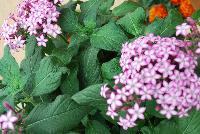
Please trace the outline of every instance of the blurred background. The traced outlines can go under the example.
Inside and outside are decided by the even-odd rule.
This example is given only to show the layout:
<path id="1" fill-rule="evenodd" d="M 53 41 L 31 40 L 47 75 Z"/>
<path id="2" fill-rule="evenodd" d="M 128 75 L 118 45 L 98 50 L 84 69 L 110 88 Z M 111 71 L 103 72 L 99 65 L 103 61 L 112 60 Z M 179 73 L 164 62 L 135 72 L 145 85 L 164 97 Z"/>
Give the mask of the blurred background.
<path id="1" fill-rule="evenodd" d="M 15 11 L 17 4 L 19 4 L 21 0 L 0 0 L 1 1 L 0 8 L 0 26 L 1 26 L 5 18 L 6 19 L 9 15 L 10 13 Z M 21 52 L 17 52 L 13 53 L 14 56 L 19 63 L 22 60 L 24 53 L 23 51 L 19 51 Z M 193 5 L 195 9 L 199 9 L 200 7 L 200 0 L 191 0 Z M 2 57 L 3 53 L 3 49 L 4 45 L 3 41 L 0 41 L 0 57 Z M 120 4 L 125 1 L 127 0 L 115 0 L 115 6 L 119 5 Z M 65 0 L 66 3 L 69 0 Z"/>

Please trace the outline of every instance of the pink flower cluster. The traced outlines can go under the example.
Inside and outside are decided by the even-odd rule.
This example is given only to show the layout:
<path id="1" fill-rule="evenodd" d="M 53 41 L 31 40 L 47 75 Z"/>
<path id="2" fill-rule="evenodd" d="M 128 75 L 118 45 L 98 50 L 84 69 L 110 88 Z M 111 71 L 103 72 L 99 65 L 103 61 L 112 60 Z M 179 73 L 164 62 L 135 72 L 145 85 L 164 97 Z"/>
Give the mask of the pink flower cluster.
<path id="1" fill-rule="evenodd" d="M 194 20 L 190 17 L 188 17 L 185 23 L 182 24 L 176 27 L 176 36 L 183 35 L 181 36 L 185 37 L 185 40 L 189 40 L 193 43 L 191 44 L 194 44 L 194 48 L 193 48 L 196 53 L 199 54 L 200 54 L 200 22 Z"/>
<path id="2" fill-rule="evenodd" d="M 174 38 L 163 38 L 159 36 L 155 36 L 150 34 L 150 35 L 141 37 L 137 39 L 133 42 L 124 44 L 121 53 L 120 65 L 123 71 L 122 73 L 114 77 L 115 83 L 114 88 L 110 88 L 110 87 L 106 85 L 102 86 L 101 91 L 101 96 L 107 99 L 108 107 L 107 115 L 114 119 L 116 116 L 119 120 L 118 124 L 125 129 L 127 129 L 135 126 L 138 119 L 144 119 L 145 105 L 145 101 L 155 100 L 157 105 L 155 108 L 158 111 L 169 119 L 173 116 L 177 116 L 182 117 L 188 115 L 188 111 L 193 107 L 196 107 L 196 109 L 200 109 L 200 80 L 194 71 L 196 67 L 197 63 L 196 58 L 192 52 L 188 50 L 185 46 L 189 46 L 190 42 L 181 41 Z M 125 116 L 120 116 L 121 111 L 125 112 Z"/>
<path id="3" fill-rule="evenodd" d="M 12 111 L 10 110 L 6 113 L 8 114 L 2 115 L 0 117 L 0 129 L 5 130 L 10 130 L 8 129 L 13 130 L 14 130 L 14 126 L 15 122 L 19 119 L 17 117 L 12 115 Z"/>
<path id="4" fill-rule="evenodd" d="M 41 46 L 46 46 L 47 39 L 46 38 L 47 36 L 51 36 L 55 38 L 58 34 L 61 34 L 61 28 L 56 24 L 60 13 L 58 12 L 56 8 L 56 4 L 58 4 L 64 0 L 24 0 L 18 7 L 17 14 L 13 14 L 8 18 L 13 21 L 13 24 L 9 24 L 7 20 L 4 23 L 1 30 L 1 36 L 5 41 L 5 43 L 9 45 L 11 49 L 16 49 L 21 48 L 23 47 L 25 42 L 25 37 L 21 35 L 25 33 L 23 32 L 28 32 L 28 34 L 37 36 L 38 45 Z"/>

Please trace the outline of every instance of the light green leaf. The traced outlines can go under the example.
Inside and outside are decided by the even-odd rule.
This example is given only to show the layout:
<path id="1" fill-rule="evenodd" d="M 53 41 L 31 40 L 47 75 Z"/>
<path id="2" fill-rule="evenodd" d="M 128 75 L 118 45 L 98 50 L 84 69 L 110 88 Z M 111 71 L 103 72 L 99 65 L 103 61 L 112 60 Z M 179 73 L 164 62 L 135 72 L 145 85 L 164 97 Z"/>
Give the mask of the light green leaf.
<path id="1" fill-rule="evenodd" d="M 90 46 L 86 48 L 81 52 L 80 57 L 79 75 L 79 77 L 81 82 L 81 86 L 84 88 L 90 85 L 97 84 L 102 82 L 100 66 L 97 56 L 97 55 L 99 51 L 100 50 L 91 46 Z"/>
<path id="2" fill-rule="evenodd" d="M 20 74 L 20 70 L 18 64 L 12 55 L 11 56 L 10 50 L 8 46 L 7 45 L 4 49 L 4 55 L 2 59 L 0 61 L 0 76 L 4 77 L 3 78 L 2 82 L 3 82 L 4 86 L 5 84 L 6 86 L 3 91 L 6 93 L 4 94 L 10 94 L 8 95 L 12 94 L 13 95 L 17 93 L 22 90 L 23 86 L 24 83 L 22 83 L 22 79 Z"/>
<path id="3" fill-rule="evenodd" d="M 79 81 L 77 76 L 78 74 L 78 68 L 77 66 L 73 66 L 71 67 L 70 68 L 70 72 L 68 76 L 67 74 L 67 76 L 63 81 L 60 88 L 62 92 L 63 93 L 71 96 L 79 91 Z"/>
<path id="4" fill-rule="evenodd" d="M 200 112 L 195 110 L 193 110 L 188 117 L 182 118 L 177 118 L 176 121 L 179 128 L 181 132 L 181 134 L 198 134 L 200 131 Z"/>
<path id="5" fill-rule="evenodd" d="M 85 134 L 111 134 L 109 130 L 109 129 L 99 122 L 95 120 L 94 120 L 88 125 L 90 126 L 86 127 Z"/>
<path id="6" fill-rule="evenodd" d="M 146 18 L 144 9 L 140 7 L 141 8 L 137 8 L 134 12 L 130 13 L 129 13 L 125 16 L 116 22 L 119 24 L 128 32 L 131 34 L 135 35 L 136 36 L 142 35 L 144 31 L 145 25 L 144 23 Z"/>
<path id="7" fill-rule="evenodd" d="M 67 69 L 64 67 L 60 67 L 59 68 L 57 59 L 56 59 L 52 57 L 46 57 L 40 62 L 40 66 L 39 69 L 36 73 L 35 78 L 35 85 L 33 90 L 32 95 L 37 96 L 53 92 L 55 90 L 60 86 L 61 78 L 62 74 L 65 73 L 66 73 Z"/>
<path id="8" fill-rule="evenodd" d="M 54 102 L 50 103 L 37 105 L 28 116 L 26 119 L 25 124 L 25 128 L 28 133 L 41 134 L 56 134 L 65 132 L 70 130 L 77 126 L 80 122 L 83 117 L 90 111 L 90 108 L 86 106 L 80 106 L 72 100 L 68 98 L 65 96 L 58 96 Z"/>
<path id="9" fill-rule="evenodd" d="M 114 22 L 111 22 L 107 24 L 102 27 L 95 33 L 91 36 L 91 40 L 90 41 L 92 46 L 94 46 L 94 47 L 106 50 L 113 51 L 117 51 L 119 52 L 121 48 L 122 44 L 126 42 L 128 38 L 126 36 L 123 32 Z"/>
<path id="10" fill-rule="evenodd" d="M 96 107 L 102 110 L 104 110 L 106 106 L 107 106 L 106 101 L 103 97 L 100 96 L 100 91 L 102 84 L 96 84 L 98 85 L 93 85 L 86 88 L 72 96 L 72 99 L 76 101 L 78 104 L 83 105 L 91 106 Z"/>
<path id="11" fill-rule="evenodd" d="M 97 11 L 99 7 L 100 3 L 100 0 L 90 0 L 86 2 L 84 2 L 81 4 L 80 5 L 81 11 L 81 15 L 80 15 L 83 20 L 84 23 L 86 27 L 90 28 L 92 29 L 96 27 L 96 23 Z"/>
<path id="12" fill-rule="evenodd" d="M 81 31 L 82 27 L 78 22 L 78 18 L 75 12 L 70 9 L 66 8 L 61 11 L 61 15 L 59 20 L 58 22 L 60 26 L 63 31 L 71 33 L 72 32 L 76 32 Z"/>
<path id="13" fill-rule="evenodd" d="M 173 9 L 169 11 L 169 14 L 167 18 L 163 19 L 158 19 L 156 20 L 148 26 L 146 27 L 145 32 L 146 34 L 151 33 L 152 33 L 156 35 L 163 36 L 172 36 L 176 31 L 175 27 L 178 25 L 180 25 L 183 21 L 183 19 L 181 15 L 177 10 Z"/>
<path id="14" fill-rule="evenodd" d="M 118 75 L 122 70 L 119 64 L 119 59 L 115 58 L 110 61 L 102 64 L 101 71 L 102 69 L 102 77 L 105 79 L 112 80 L 114 76 Z"/>
<path id="15" fill-rule="evenodd" d="M 124 2 L 120 5 L 118 7 L 114 8 L 112 12 L 114 16 L 122 16 L 126 15 L 126 14 L 134 11 L 139 7 L 138 3 L 131 1 L 126 1 Z"/>

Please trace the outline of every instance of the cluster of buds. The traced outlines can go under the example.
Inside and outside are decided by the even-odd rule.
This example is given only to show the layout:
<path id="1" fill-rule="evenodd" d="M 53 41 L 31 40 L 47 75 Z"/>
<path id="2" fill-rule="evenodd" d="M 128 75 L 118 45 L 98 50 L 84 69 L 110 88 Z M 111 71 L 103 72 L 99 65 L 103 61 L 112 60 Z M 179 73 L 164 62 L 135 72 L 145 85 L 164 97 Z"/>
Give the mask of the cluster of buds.
<path id="1" fill-rule="evenodd" d="M 5 43 L 9 45 L 11 49 L 15 49 L 16 50 L 19 48 L 23 48 L 25 43 L 25 34 L 27 33 L 31 35 L 35 35 L 37 39 L 39 47 L 40 46 L 46 46 L 47 39 L 46 38 L 47 36 L 51 36 L 55 38 L 58 34 L 61 34 L 61 28 L 56 24 L 60 13 L 57 10 L 56 5 L 61 3 L 64 0 L 24 0 L 19 6 L 18 4 L 17 14 L 12 14 L 9 18 L 9 22 L 8 20 L 4 21 L 4 24 L 2 25 L 1 34 L 1 38 L 5 40 Z"/>
<path id="2" fill-rule="evenodd" d="M 115 117 L 119 120 L 118 124 L 122 126 L 125 129 L 127 129 L 135 126 L 138 119 L 143 119 L 145 118 L 144 114 L 146 109 L 145 105 L 147 101 L 155 100 L 157 106 L 154 108 L 167 118 L 169 119 L 174 116 L 183 117 L 188 115 L 188 111 L 195 107 L 200 110 L 200 80 L 195 73 L 195 69 L 197 65 L 197 58 L 190 50 L 186 49 L 191 46 L 191 42 L 183 41 L 179 40 L 175 38 L 164 38 L 150 34 L 150 35 L 141 37 L 137 39 L 133 42 L 124 44 L 121 53 L 120 65 L 123 71 L 122 73 L 114 77 L 115 82 L 114 89 L 106 85 L 102 86 L 101 91 L 101 95 L 106 99 L 108 104 L 108 108 L 107 115 L 114 119 Z M 121 113 L 125 113 L 125 115 L 121 115 Z"/>
<path id="3" fill-rule="evenodd" d="M 194 20 L 190 17 L 189 16 L 186 20 L 186 22 L 176 27 L 176 36 L 179 36 L 180 35 L 184 37 L 186 41 L 187 40 L 190 41 L 193 45 L 191 46 L 193 46 L 192 50 L 195 51 L 196 51 L 197 54 L 200 54 L 200 21 L 196 21 Z"/>

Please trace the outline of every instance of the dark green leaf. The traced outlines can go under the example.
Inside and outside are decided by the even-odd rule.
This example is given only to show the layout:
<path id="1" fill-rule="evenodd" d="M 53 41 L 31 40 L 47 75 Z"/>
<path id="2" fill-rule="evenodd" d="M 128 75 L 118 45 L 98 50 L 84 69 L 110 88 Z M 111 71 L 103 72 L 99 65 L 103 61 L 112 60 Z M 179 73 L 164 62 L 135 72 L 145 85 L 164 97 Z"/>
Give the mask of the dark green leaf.
<path id="1" fill-rule="evenodd" d="M 135 128 L 130 128 L 127 130 L 122 129 L 120 130 L 120 134 L 136 134 L 136 133 L 138 129 L 137 127 L 133 127 Z"/>
<path id="2" fill-rule="evenodd" d="M 46 57 L 40 62 L 40 66 L 39 69 L 36 73 L 35 78 L 35 85 L 33 90 L 32 95 L 37 96 L 49 93 L 57 89 L 60 85 L 61 78 L 62 74 L 66 72 L 68 70 L 64 67 L 59 67 L 57 61 L 58 63 L 57 59 L 56 59 L 52 57 Z"/>
<path id="3" fill-rule="evenodd" d="M 119 59 L 115 58 L 110 61 L 103 64 L 102 65 L 101 69 L 102 71 L 102 76 L 104 79 L 108 79 L 109 80 L 113 79 L 114 76 L 119 74 L 122 70 L 119 64 Z"/>
<path id="4" fill-rule="evenodd" d="M 86 106 L 80 106 L 72 100 L 68 98 L 65 96 L 60 96 L 56 98 L 56 100 L 52 103 L 37 105 L 28 116 L 25 122 L 25 126 L 26 130 L 28 133 L 41 134 L 52 134 L 63 133 L 61 132 L 66 131 L 70 130 L 78 125 L 83 117 L 91 110 Z"/>
<path id="5" fill-rule="evenodd" d="M 96 21 L 97 11 L 99 7 L 100 3 L 100 0 L 90 0 L 86 2 L 82 2 L 84 3 L 80 4 L 81 12 L 81 16 L 86 27 L 90 28 L 92 29 L 96 27 Z"/>
<path id="6" fill-rule="evenodd" d="M 141 134 L 155 134 L 154 130 L 151 128 L 146 126 L 140 129 L 142 130 L 139 130 L 143 133 Z"/>
<path id="7" fill-rule="evenodd" d="M 99 8 L 100 12 L 105 14 L 109 13 L 110 9 L 113 5 L 114 4 L 114 0 L 101 0 L 101 4 Z"/>
<path id="8" fill-rule="evenodd" d="M 81 31 L 82 26 L 78 23 L 78 19 L 74 11 L 73 11 L 70 9 L 66 8 L 61 11 L 61 15 L 59 20 L 58 22 L 63 31 L 68 32 L 74 32 Z"/>
<path id="9" fill-rule="evenodd" d="M 30 36 L 29 34 L 26 40 L 25 55 L 26 58 L 30 57 L 34 55 L 35 52 L 36 54 L 36 50 L 37 51 L 42 48 L 37 45 L 37 41 L 35 37 L 36 36 Z"/>
<path id="10" fill-rule="evenodd" d="M 160 114 L 157 110 L 156 112 L 156 105 L 157 105 L 155 100 L 151 100 L 153 101 L 147 101 L 146 104 L 146 111 L 148 114 L 149 115 L 154 116 L 160 118 L 165 118 L 165 116 Z"/>
<path id="11" fill-rule="evenodd" d="M 109 129 L 99 122 L 95 120 L 94 120 L 88 125 L 90 126 L 86 127 L 86 129 L 85 134 L 111 134 L 109 130 Z"/>
<path id="12" fill-rule="evenodd" d="M 72 96 L 72 99 L 76 101 L 78 104 L 83 105 L 91 106 L 96 107 L 102 110 L 105 109 L 106 105 L 107 105 L 105 100 L 104 98 L 100 96 L 100 91 L 102 84 L 97 84 L 99 85 L 94 85 L 90 86 L 83 90 L 79 92 Z"/>
<path id="13" fill-rule="evenodd" d="M 176 123 L 172 120 L 166 120 L 162 121 L 159 125 L 155 127 L 154 132 L 153 134 L 182 134 L 179 129 Z"/>
<path id="14" fill-rule="evenodd" d="M 79 81 L 77 77 L 78 72 L 78 68 L 77 66 L 73 66 L 70 68 L 70 72 L 68 76 L 64 79 L 63 83 L 62 83 L 60 88 L 63 93 L 71 96 L 79 91 Z"/>
<path id="15" fill-rule="evenodd" d="M 198 21 L 200 18 L 200 9 L 198 10 L 192 14 L 192 17 L 193 19 Z"/>
<path id="16" fill-rule="evenodd" d="M 198 134 L 200 131 L 200 112 L 195 110 L 193 110 L 188 117 L 182 118 L 177 118 L 176 121 L 179 128 L 181 132 L 181 134 Z"/>
<path id="17" fill-rule="evenodd" d="M 144 31 L 145 25 L 144 23 L 146 18 L 144 9 L 142 8 L 137 8 L 134 12 L 130 13 L 129 13 L 125 16 L 116 22 L 119 24 L 123 27 L 124 27 L 125 30 L 131 34 L 135 35 L 136 36 L 142 35 Z"/>
<path id="18" fill-rule="evenodd" d="M 145 30 L 146 32 L 146 34 L 151 33 L 156 34 L 154 35 L 167 36 L 172 36 L 176 31 L 175 27 L 178 25 L 180 25 L 183 21 L 183 19 L 181 15 L 177 10 L 173 9 L 174 10 L 170 10 L 168 17 L 164 19 L 158 19 L 156 20 L 148 26 L 147 26 Z"/>
<path id="19" fill-rule="evenodd" d="M 74 34 L 70 37 L 70 42 L 69 47 L 75 46 L 79 46 L 79 44 L 87 40 L 88 38 L 88 37 L 85 33 L 81 32 Z"/>
<path id="20" fill-rule="evenodd" d="M 113 51 L 120 51 L 122 45 L 126 40 L 127 42 L 127 38 L 126 36 L 123 32 L 115 23 L 111 22 L 107 24 L 100 28 L 99 31 L 98 31 L 92 35 L 91 39 L 91 43 L 94 47 L 106 50 Z"/>
<path id="21" fill-rule="evenodd" d="M 71 46 L 73 47 L 65 48 L 57 48 L 53 50 L 52 55 L 56 57 L 62 61 L 62 63 L 66 65 L 69 64 L 74 56 L 77 55 L 79 49 L 78 46 Z"/>
<path id="22" fill-rule="evenodd" d="M 130 1 L 126 1 L 124 2 L 120 5 L 118 7 L 114 8 L 112 12 L 114 16 L 121 16 L 126 15 L 126 14 L 134 11 L 139 7 L 138 3 Z"/>
<path id="23" fill-rule="evenodd" d="M 89 46 L 90 47 L 88 47 L 83 51 L 82 52 L 80 55 L 80 64 L 79 69 L 80 67 L 79 73 L 79 77 L 81 81 L 81 86 L 84 88 L 90 85 L 97 84 L 102 82 L 100 67 L 99 62 L 97 56 L 97 55 L 99 51 L 99 49 Z"/>

